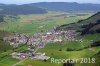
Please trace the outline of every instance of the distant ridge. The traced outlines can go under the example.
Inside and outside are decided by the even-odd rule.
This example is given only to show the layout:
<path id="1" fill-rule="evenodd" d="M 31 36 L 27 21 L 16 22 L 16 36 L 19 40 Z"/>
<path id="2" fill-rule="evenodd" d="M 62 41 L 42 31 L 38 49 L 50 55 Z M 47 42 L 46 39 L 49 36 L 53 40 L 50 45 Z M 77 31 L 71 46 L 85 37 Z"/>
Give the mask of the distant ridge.
<path id="1" fill-rule="evenodd" d="M 44 9 L 39 7 L 38 7 L 27 5 L 18 5 L 12 4 L 8 5 L 4 4 L 0 4 L 0 14 L 11 15 L 18 15 L 25 14 L 23 15 L 30 14 L 43 14 L 48 12 Z"/>
<path id="2" fill-rule="evenodd" d="M 96 12 L 100 11 L 100 4 L 96 4 L 86 3 L 81 4 L 76 2 L 39 2 L 41 3 L 36 3 L 26 4 L 28 5 L 40 7 L 45 8 L 48 10 L 61 11 L 70 11 L 68 12 L 73 11 L 96 11 Z"/>
<path id="3" fill-rule="evenodd" d="M 87 3 L 81 4 L 74 2 L 40 2 L 38 3 L 24 4 L 23 5 L 9 4 L 10 5 L 6 4 L 0 4 L 0 14 L 9 14 L 7 15 L 12 14 L 16 15 L 21 14 L 40 14 L 47 13 L 47 11 L 57 11 L 72 12 L 99 12 L 100 10 L 100 4 L 93 4 Z"/>

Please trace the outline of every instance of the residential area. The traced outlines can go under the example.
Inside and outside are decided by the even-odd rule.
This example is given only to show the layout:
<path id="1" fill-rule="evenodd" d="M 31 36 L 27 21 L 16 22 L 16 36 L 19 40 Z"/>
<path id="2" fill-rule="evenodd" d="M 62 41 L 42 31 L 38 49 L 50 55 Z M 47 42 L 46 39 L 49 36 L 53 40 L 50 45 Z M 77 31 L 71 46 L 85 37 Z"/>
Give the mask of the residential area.
<path id="1" fill-rule="evenodd" d="M 42 33 L 44 32 L 34 34 L 34 35 L 19 34 L 14 34 L 13 36 L 5 37 L 4 36 L 4 41 L 7 42 L 9 42 L 12 47 L 13 45 L 13 48 L 15 48 L 21 45 L 27 45 L 30 47 L 26 50 L 28 50 L 28 52 L 22 52 L 24 51 L 20 52 L 13 52 L 11 55 L 12 57 L 20 60 L 27 58 L 29 58 L 35 60 L 47 60 L 51 57 L 45 55 L 47 54 L 39 52 L 36 51 L 40 48 L 44 48 L 46 44 L 51 43 L 59 42 L 68 41 L 75 41 L 75 37 L 76 37 L 78 33 L 77 34 L 75 30 L 59 31 L 61 30 L 57 31 L 53 30 L 51 31 L 46 32 Z"/>

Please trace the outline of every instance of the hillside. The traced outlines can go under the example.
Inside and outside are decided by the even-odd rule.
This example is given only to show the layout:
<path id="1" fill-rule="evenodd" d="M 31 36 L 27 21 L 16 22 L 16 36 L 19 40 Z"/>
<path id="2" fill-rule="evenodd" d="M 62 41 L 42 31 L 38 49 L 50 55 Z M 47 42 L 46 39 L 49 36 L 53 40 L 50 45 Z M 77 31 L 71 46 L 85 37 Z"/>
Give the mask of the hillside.
<path id="1" fill-rule="evenodd" d="M 100 11 L 100 4 L 92 4 L 86 3 L 88 4 L 84 3 L 86 4 L 81 4 L 74 2 L 41 2 L 39 3 L 26 4 L 28 5 L 35 6 L 44 8 L 51 11 L 53 10 L 54 11 L 62 11 L 73 12 L 77 11 L 75 12 L 79 11 L 83 11 L 81 12 L 88 11 L 96 11 L 96 12 Z"/>
<path id="2" fill-rule="evenodd" d="M 44 9 L 37 7 L 26 5 L 18 5 L 12 4 L 14 5 L 10 4 L 12 5 L 0 4 L 0 14 L 11 15 L 15 15 L 28 14 L 41 14 L 46 13 L 48 12 Z"/>
<path id="3" fill-rule="evenodd" d="M 78 25 L 83 29 L 81 35 L 88 34 L 89 34 L 93 33 L 91 34 L 96 33 L 100 33 L 100 12 L 99 12 L 95 14 L 89 18 L 78 23 L 80 24 Z M 80 26 L 80 25 L 81 25 L 82 26 Z"/>
<path id="4" fill-rule="evenodd" d="M 91 33 L 89 34 L 93 33 L 91 34 L 96 33 L 100 33 L 100 21 L 99 20 L 95 23 L 91 23 L 85 26 L 84 28 L 86 28 L 82 31 L 81 35 L 87 34 Z"/>
<path id="5" fill-rule="evenodd" d="M 73 29 L 79 31 L 77 32 L 81 32 L 81 35 L 92 33 L 100 33 L 100 12 L 97 13 L 88 18 L 84 20 L 80 20 L 76 23 L 66 24 L 68 25 L 63 25 L 59 27 L 57 27 L 57 30 L 64 30 Z"/>
<path id="6" fill-rule="evenodd" d="M 8 5 L 4 4 L 0 4 L 0 14 L 12 15 L 27 14 L 43 14 L 48 12 L 46 11 L 62 11 L 67 12 L 65 11 L 70 12 L 96 12 L 100 11 L 100 4 L 88 4 L 90 3 L 85 4 L 87 3 L 81 4 L 74 2 L 68 3 L 70 2 L 39 2 L 41 3 L 36 3 L 26 4 L 20 5 L 12 4 Z"/>

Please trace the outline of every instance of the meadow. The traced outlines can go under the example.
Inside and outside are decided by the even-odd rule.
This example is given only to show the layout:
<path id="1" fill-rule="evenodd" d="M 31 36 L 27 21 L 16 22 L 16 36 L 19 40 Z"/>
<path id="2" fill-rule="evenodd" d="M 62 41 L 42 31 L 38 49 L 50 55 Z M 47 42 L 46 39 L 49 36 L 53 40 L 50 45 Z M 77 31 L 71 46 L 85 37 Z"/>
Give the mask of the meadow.
<path id="1" fill-rule="evenodd" d="M 65 13 L 61 13 L 51 12 L 46 14 L 42 14 L 34 15 L 35 14 L 31 15 L 21 15 L 17 16 L 20 18 L 16 21 L 17 20 L 13 20 L 13 22 L 8 20 L 8 22 L 1 23 L 0 26 L 0 30 L 5 30 L 6 31 L 19 33 L 32 34 L 39 32 L 44 31 L 44 32 L 52 29 L 55 27 L 65 24 L 67 24 L 79 21 L 80 20 L 85 19 L 92 15 L 91 13 L 86 14 L 88 15 L 85 15 L 81 16 L 83 15 L 79 16 L 74 14 L 67 13 L 69 14 Z"/>
<path id="2" fill-rule="evenodd" d="M 18 65 L 16 66 L 26 66 L 30 65 L 35 66 L 33 65 L 40 66 L 40 65 L 47 66 L 45 65 L 52 66 L 61 66 L 64 64 L 62 63 L 59 64 L 55 63 L 51 63 L 51 58 L 60 59 L 70 59 L 68 58 L 72 59 L 75 58 L 76 59 L 85 58 L 89 58 L 96 54 L 100 51 L 100 48 L 99 50 L 100 47 L 95 47 L 91 48 L 84 49 L 79 51 L 75 50 L 76 49 L 83 47 L 81 44 L 82 43 L 79 43 L 75 42 L 77 43 L 73 42 L 65 42 L 65 43 L 61 45 L 60 43 L 56 43 L 52 44 L 52 43 L 46 45 L 46 47 L 38 50 L 38 52 L 41 52 L 46 53 L 47 56 L 50 56 L 50 59 L 49 60 L 45 62 L 46 61 L 42 61 L 34 60 L 36 61 L 28 59 L 29 60 L 27 60 L 22 63 L 21 63 Z M 86 63 L 84 64 L 80 63 L 76 63 L 75 66 L 85 66 L 83 65 L 88 66 L 88 65 L 91 66 L 89 65 L 93 66 L 96 64 L 94 63 Z M 65 49 L 70 48 L 75 49 L 72 51 L 68 51 Z M 84 47 L 86 47 L 85 44 Z M 80 62 L 80 61 L 81 60 L 77 61 Z M 97 64 L 95 65 L 99 66 Z M 97 63 L 99 62 L 95 62 Z M 62 50 L 59 50 L 60 49 Z"/>

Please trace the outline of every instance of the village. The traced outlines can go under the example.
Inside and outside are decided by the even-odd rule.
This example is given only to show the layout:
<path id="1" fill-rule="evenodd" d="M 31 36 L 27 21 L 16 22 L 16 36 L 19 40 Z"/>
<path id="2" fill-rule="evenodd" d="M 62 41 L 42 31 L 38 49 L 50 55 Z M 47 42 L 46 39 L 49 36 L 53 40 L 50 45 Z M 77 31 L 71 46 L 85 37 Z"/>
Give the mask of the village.
<path id="1" fill-rule="evenodd" d="M 4 36 L 4 41 L 7 42 L 9 42 L 10 45 L 14 47 L 12 48 L 15 48 L 21 45 L 27 45 L 30 47 L 26 50 L 28 50 L 28 52 L 22 52 L 24 51 L 18 52 L 14 52 L 11 54 L 10 55 L 14 58 L 21 60 L 26 59 L 24 58 L 29 58 L 35 60 L 47 60 L 51 57 L 45 55 L 47 54 L 39 52 L 36 51 L 40 48 L 44 48 L 46 44 L 51 43 L 59 42 L 68 41 L 75 41 L 75 37 L 76 37 L 78 33 L 77 34 L 75 30 L 69 30 L 65 31 L 59 30 L 57 31 L 53 30 L 51 31 L 45 32 L 37 33 L 33 35 L 19 34 L 14 34 L 13 36 L 5 37 Z"/>

